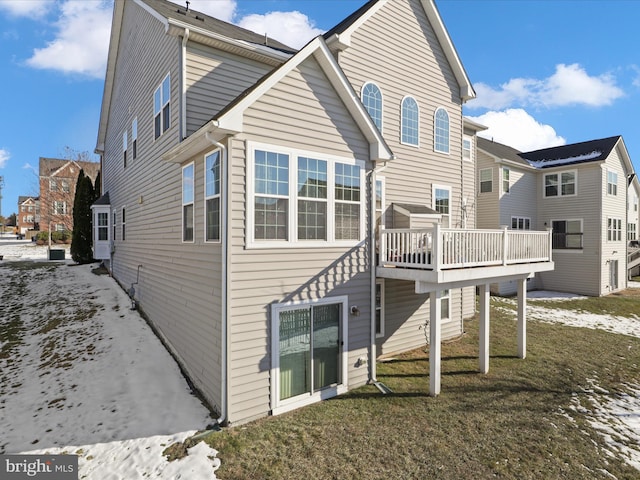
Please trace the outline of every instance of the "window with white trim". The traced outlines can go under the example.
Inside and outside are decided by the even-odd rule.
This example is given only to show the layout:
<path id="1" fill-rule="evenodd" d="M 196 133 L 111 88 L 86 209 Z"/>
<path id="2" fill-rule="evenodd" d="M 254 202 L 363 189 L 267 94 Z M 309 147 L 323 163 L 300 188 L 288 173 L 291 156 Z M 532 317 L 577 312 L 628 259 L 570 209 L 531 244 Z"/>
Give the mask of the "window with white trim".
<path id="1" fill-rule="evenodd" d="M 52 179 L 50 179 L 49 182 L 49 190 L 52 191 L 58 191 L 58 186 L 56 180 Z"/>
<path id="2" fill-rule="evenodd" d="M 136 160 L 137 156 L 137 117 L 133 119 L 132 124 L 132 159 Z"/>
<path id="3" fill-rule="evenodd" d="M 125 169 L 127 166 L 127 132 L 126 129 L 123 133 L 122 141 L 123 153 L 123 165 Z"/>
<path id="4" fill-rule="evenodd" d="M 126 207 L 122 207 L 121 212 L 121 237 L 122 241 L 126 241 Z"/>
<path id="5" fill-rule="evenodd" d="M 385 296 L 384 292 L 385 290 L 384 279 L 376 279 L 375 300 L 375 332 L 376 338 L 383 337 L 385 332 L 384 323 L 384 316 Z"/>
<path id="6" fill-rule="evenodd" d="M 170 79 L 170 74 L 167 74 L 160 86 L 158 86 L 154 93 L 154 138 L 156 139 L 170 128 L 170 88 L 171 84 Z"/>
<path id="7" fill-rule="evenodd" d="M 509 168 L 503 167 L 502 168 L 502 188 L 503 194 L 509 194 L 510 192 L 510 172 Z"/>
<path id="8" fill-rule="evenodd" d="M 448 320 L 450 317 L 450 290 L 447 289 L 442 291 L 440 295 L 441 319 L 444 320 Z"/>
<path id="9" fill-rule="evenodd" d="M 450 128 L 448 111 L 440 106 L 434 114 L 434 150 L 437 152 L 446 153 L 448 154 L 450 150 Z"/>
<path id="10" fill-rule="evenodd" d="M 577 172 L 575 171 L 570 171 L 544 174 L 544 197 L 572 196 L 577 194 L 576 184 Z"/>
<path id="11" fill-rule="evenodd" d="M 612 170 L 607 170 L 607 193 L 608 195 L 617 196 L 617 190 L 618 176 L 617 172 L 611 171 Z"/>
<path id="12" fill-rule="evenodd" d="M 289 148 L 249 142 L 247 147 L 248 157 L 248 175 L 247 240 L 249 245 L 269 246 L 274 245 L 286 246 L 314 244 L 319 246 L 329 243 L 347 241 L 351 243 L 362 239 L 364 217 L 362 197 L 363 185 L 362 163 L 351 159 L 299 151 Z"/>
<path id="13" fill-rule="evenodd" d="M 66 201 L 54 201 L 53 204 L 53 212 L 51 212 L 55 215 L 66 215 L 67 213 L 67 206 Z"/>
<path id="14" fill-rule="evenodd" d="M 112 226 L 113 230 L 113 234 L 112 238 L 114 242 L 115 241 L 117 237 L 116 238 L 117 213 L 115 209 L 113 211 L 113 221 Z"/>
<path id="15" fill-rule="evenodd" d="M 401 143 L 409 145 L 418 146 L 419 144 L 419 111 L 418 104 L 413 97 L 407 96 L 402 100 L 401 107 Z"/>
<path id="16" fill-rule="evenodd" d="M 622 220 L 618 218 L 607 218 L 607 241 L 622 241 Z"/>
<path id="17" fill-rule="evenodd" d="M 637 227 L 636 223 L 628 223 L 627 228 L 627 240 L 631 241 L 637 239 Z"/>
<path id="18" fill-rule="evenodd" d="M 382 94 L 378 86 L 374 83 L 368 82 L 363 85 L 361 95 L 362 103 L 380 132 L 382 132 L 383 120 L 383 101 Z"/>
<path id="19" fill-rule="evenodd" d="M 194 163 L 186 164 L 182 169 L 182 238 L 183 242 L 194 242 Z"/>
<path id="20" fill-rule="evenodd" d="M 493 169 L 489 168 L 485 169 L 480 169 L 480 177 L 479 181 L 480 185 L 480 193 L 488 193 L 492 192 Z"/>
<path id="21" fill-rule="evenodd" d="M 465 135 L 463 137 L 463 160 L 468 161 L 473 161 L 473 139 L 471 136 Z"/>
<path id="22" fill-rule="evenodd" d="M 61 183 L 62 192 L 66 193 L 70 193 L 70 186 L 69 181 L 65 180 L 62 180 Z"/>
<path id="23" fill-rule="evenodd" d="M 101 241 L 105 241 L 108 240 L 108 212 L 97 212 L 97 228 L 98 232 L 97 239 Z"/>
<path id="24" fill-rule="evenodd" d="M 551 222 L 552 226 L 552 249 L 583 249 L 583 224 L 582 219 L 572 219 L 570 220 L 554 220 Z"/>
<path id="25" fill-rule="evenodd" d="M 205 157 L 205 241 L 220 241 L 220 214 L 221 202 L 220 176 L 221 172 L 220 157 L 220 151 L 216 150 Z"/>
<path id="26" fill-rule="evenodd" d="M 432 208 L 443 216 L 443 224 L 447 229 L 450 225 L 451 195 L 451 187 L 436 185 L 432 185 Z"/>
<path id="27" fill-rule="evenodd" d="M 531 218 L 526 217 L 511 216 L 511 228 L 514 230 L 531 230 Z"/>

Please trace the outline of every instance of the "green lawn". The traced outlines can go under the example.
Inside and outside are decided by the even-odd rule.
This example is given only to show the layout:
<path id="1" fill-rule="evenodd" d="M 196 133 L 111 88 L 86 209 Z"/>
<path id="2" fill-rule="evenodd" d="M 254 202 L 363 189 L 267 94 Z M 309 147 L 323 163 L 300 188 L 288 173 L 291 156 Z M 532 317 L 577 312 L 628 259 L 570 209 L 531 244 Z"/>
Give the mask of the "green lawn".
<path id="1" fill-rule="evenodd" d="M 428 397 L 429 371 L 428 354 L 419 349 L 378 365 L 378 378 L 395 392 L 384 396 L 374 386 L 366 386 L 339 397 L 286 414 L 227 429 L 207 437 L 208 443 L 218 450 L 222 465 L 216 475 L 221 479 L 435 479 L 634 479 L 640 478 L 640 472 L 604 451 L 607 446 L 602 437 L 588 424 L 584 415 L 571 408 L 578 403 L 589 408 L 588 396 L 584 390 L 592 380 L 611 393 L 624 391 L 624 383 L 640 383 L 640 339 L 592 330 L 528 322 L 528 356 L 524 361 L 516 358 L 516 326 L 512 313 L 496 309 L 492 311 L 490 372 L 486 375 L 478 374 L 478 321 L 466 321 L 466 336 L 442 347 L 442 394 L 436 398 Z M 640 299 L 617 295 L 595 300 L 596 305 L 583 307 L 616 312 L 629 311 L 631 301 L 639 312 Z"/>

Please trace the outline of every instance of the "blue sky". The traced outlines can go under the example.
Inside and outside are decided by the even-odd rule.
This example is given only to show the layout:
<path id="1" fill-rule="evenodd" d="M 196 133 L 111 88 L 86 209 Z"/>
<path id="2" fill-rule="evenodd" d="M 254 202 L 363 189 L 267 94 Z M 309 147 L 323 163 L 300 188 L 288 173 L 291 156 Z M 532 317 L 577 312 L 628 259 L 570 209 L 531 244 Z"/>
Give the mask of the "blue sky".
<path id="1" fill-rule="evenodd" d="M 439 0 L 435 2 L 479 97 L 465 105 L 465 114 L 490 127 L 484 135 L 524 151 L 622 134 L 636 169 L 640 171 L 640 134 L 636 120 L 640 104 L 640 37 L 636 36 L 640 7 L 639 0 Z M 0 62 L 3 84 L 0 92 L 0 176 L 4 177 L 2 216 L 16 211 L 18 195 L 36 195 L 38 157 L 63 157 L 66 149 L 93 152 L 96 141 L 112 7 L 111 0 L 0 0 Z M 328 29 L 362 5 L 366 0 L 192 0 L 190 7 L 263 33 L 296 47 Z"/>

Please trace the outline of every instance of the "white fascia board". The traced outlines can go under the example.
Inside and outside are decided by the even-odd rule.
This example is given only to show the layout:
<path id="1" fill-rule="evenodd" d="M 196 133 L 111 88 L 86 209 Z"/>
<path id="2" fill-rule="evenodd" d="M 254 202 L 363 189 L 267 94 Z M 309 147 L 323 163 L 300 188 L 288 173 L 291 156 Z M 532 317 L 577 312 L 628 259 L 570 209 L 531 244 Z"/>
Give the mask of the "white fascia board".
<path id="1" fill-rule="evenodd" d="M 212 120 L 181 142 L 166 152 L 161 157 L 163 161 L 174 163 L 183 163 L 204 150 L 211 147 L 213 141 L 219 142 L 227 135 L 237 133 L 228 131 L 220 127 L 217 121 Z"/>
<path id="2" fill-rule="evenodd" d="M 328 47 L 334 49 L 341 51 L 345 50 L 351 46 L 351 37 L 353 32 L 359 28 L 372 16 L 385 5 L 387 4 L 389 0 L 379 0 L 379 1 L 350 25 L 346 30 L 339 34 L 336 33 L 326 40 Z"/>
<path id="3" fill-rule="evenodd" d="M 634 167 L 627 150 L 623 137 L 620 137 L 617 143 L 615 148 L 617 148 L 621 151 L 622 155 L 621 155 L 624 163 L 627 170 L 626 174 L 635 173 Z"/>
<path id="4" fill-rule="evenodd" d="M 155 10 L 144 2 L 140 0 L 134 0 L 134 3 L 144 10 L 164 25 L 165 29 L 165 32 L 168 31 L 169 25 L 167 18 L 162 15 Z"/>

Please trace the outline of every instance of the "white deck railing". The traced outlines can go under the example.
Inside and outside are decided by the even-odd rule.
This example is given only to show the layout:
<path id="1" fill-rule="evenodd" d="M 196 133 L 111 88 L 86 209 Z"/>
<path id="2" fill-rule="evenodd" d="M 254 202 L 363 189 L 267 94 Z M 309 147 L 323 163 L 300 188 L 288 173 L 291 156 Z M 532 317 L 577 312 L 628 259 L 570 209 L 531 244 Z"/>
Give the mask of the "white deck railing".
<path id="1" fill-rule="evenodd" d="M 475 230 L 445 229 L 438 225 L 430 229 L 385 229 L 381 231 L 380 246 L 380 265 L 437 270 L 551 261 L 552 241 L 551 231 L 528 231 L 503 229 L 499 230 Z"/>

